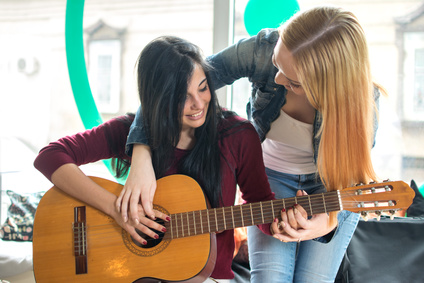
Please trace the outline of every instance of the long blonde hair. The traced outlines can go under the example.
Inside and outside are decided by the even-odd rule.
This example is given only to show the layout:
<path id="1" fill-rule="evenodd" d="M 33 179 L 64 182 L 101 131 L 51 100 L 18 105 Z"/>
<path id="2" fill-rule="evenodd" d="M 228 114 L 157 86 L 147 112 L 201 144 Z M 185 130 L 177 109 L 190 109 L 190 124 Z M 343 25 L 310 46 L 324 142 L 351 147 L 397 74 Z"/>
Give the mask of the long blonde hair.
<path id="1" fill-rule="evenodd" d="M 322 123 L 318 133 L 320 140 L 317 163 L 318 174 L 329 192 L 351 186 L 357 183 L 367 183 L 377 179 L 371 160 L 371 150 L 374 139 L 374 122 L 376 110 L 374 99 L 374 86 L 371 75 L 368 49 L 364 32 L 357 19 L 352 13 L 339 8 L 329 7 L 318 7 L 297 14 L 280 28 L 281 40 L 291 53 L 295 62 L 294 68 L 310 103 L 321 115 Z"/>

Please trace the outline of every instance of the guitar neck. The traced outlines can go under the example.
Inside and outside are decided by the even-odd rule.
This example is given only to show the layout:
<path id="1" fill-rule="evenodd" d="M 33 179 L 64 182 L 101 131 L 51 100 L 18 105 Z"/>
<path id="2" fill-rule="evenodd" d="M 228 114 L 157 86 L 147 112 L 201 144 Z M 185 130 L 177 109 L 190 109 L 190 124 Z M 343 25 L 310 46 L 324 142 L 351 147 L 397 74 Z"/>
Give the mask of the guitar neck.
<path id="1" fill-rule="evenodd" d="M 338 191 L 334 191 L 318 194 L 289 198 L 239 205 L 179 213 L 171 215 L 171 221 L 165 225 L 169 232 L 165 234 L 165 237 L 173 238 L 179 238 L 214 232 L 222 231 L 242 227 L 270 223 L 276 218 L 280 217 L 281 210 L 290 208 L 297 204 L 301 205 L 306 211 L 309 216 L 316 214 L 342 210 Z"/>

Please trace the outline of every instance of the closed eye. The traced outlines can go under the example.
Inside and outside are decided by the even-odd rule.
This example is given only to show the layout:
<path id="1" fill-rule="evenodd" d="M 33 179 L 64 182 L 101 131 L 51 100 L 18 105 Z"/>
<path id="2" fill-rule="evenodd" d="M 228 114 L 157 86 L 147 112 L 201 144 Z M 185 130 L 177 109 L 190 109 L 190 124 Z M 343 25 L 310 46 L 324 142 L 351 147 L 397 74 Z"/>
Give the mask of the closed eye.
<path id="1" fill-rule="evenodd" d="M 204 92 L 208 90 L 208 85 L 207 83 L 204 87 L 199 90 L 200 92 Z"/>
<path id="2" fill-rule="evenodd" d="M 302 85 L 295 84 L 291 82 L 290 83 L 291 87 L 298 88 L 302 87 L 300 86 Z"/>

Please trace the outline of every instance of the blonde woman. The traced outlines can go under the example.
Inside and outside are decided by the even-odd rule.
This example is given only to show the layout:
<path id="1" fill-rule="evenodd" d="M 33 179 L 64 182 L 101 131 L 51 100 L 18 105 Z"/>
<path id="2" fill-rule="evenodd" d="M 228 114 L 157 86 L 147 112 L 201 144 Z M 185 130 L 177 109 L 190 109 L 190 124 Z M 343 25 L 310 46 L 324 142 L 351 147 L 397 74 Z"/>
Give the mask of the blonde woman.
<path id="1" fill-rule="evenodd" d="M 340 8 L 328 7 L 317 7 L 297 14 L 277 30 L 269 29 L 263 30 L 256 36 L 243 40 L 208 58 L 214 69 L 211 80 L 217 88 L 246 76 L 252 84 L 252 95 L 247 107 L 248 116 L 260 136 L 268 179 L 276 198 L 292 197 L 298 194 L 313 194 L 342 189 L 357 183 L 367 183 L 377 179 L 371 160 L 371 151 L 377 126 L 376 106 L 379 96 L 379 87 L 372 81 L 367 44 L 364 31 L 353 14 Z M 359 215 L 347 211 L 319 214 L 309 218 L 304 217 L 304 210 L 299 206 L 282 212 L 282 221 L 271 226 L 272 238 L 255 227 L 248 227 L 249 256 L 251 268 L 251 282 L 334 282 L 339 266 L 359 219 Z M 132 168 L 126 185 L 127 190 L 117 201 L 126 208 L 121 211 L 122 215 L 132 217 L 136 203 L 141 202 L 147 215 L 151 215 L 150 193 L 156 188 L 152 176 L 142 179 L 136 177 L 151 171 L 151 165 L 144 163 Z M 140 128 L 142 124 L 141 118 L 137 118 L 126 144 L 131 148 L 135 143 L 133 161 L 142 159 L 138 156 L 149 155 L 148 148 L 138 143 L 146 143 L 144 132 Z"/>

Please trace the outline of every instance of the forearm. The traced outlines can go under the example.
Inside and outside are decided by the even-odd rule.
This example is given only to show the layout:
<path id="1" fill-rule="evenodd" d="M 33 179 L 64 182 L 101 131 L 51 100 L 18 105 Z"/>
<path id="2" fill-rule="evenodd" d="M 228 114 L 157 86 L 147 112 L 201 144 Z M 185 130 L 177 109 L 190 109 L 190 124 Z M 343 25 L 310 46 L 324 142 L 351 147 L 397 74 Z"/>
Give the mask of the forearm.
<path id="1" fill-rule="evenodd" d="M 132 161 L 131 165 L 131 169 L 136 170 L 141 168 L 146 169 L 147 166 L 151 167 L 152 165 L 152 160 L 151 151 L 149 146 L 144 144 L 134 144 L 133 149 Z"/>
<path id="2" fill-rule="evenodd" d="M 71 196 L 101 211 L 110 216 L 113 216 L 113 213 L 116 213 L 114 209 L 114 203 L 117 197 L 117 196 L 98 185 L 88 177 L 74 164 L 68 163 L 58 168 L 52 175 L 51 180 L 55 186 Z"/>

